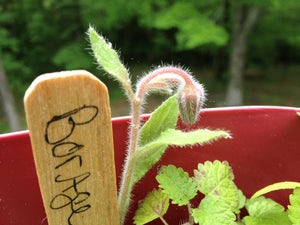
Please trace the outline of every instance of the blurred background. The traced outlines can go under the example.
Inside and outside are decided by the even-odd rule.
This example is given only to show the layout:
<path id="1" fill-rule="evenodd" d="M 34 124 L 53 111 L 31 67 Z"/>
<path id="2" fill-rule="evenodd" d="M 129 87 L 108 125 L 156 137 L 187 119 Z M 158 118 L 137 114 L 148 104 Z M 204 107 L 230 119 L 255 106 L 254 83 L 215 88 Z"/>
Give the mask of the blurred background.
<path id="1" fill-rule="evenodd" d="M 165 64 L 180 65 L 189 69 L 198 80 L 205 85 L 208 93 L 208 99 L 205 107 L 213 107 L 237 105 L 276 105 L 300 107 L 300 0 L 294 0 L 170 0 L 42 0 L 0 0 L 0 133 L 26 129 L 23 105 L 23 96 L 32 81 L 40 74 L 65 70 L 84 69 L 94 74 L 107 84 L 109 90 L 113 117 L 129 115 L 129 106 L 121 89 L 115 81 L 109 79 L 97 65 L 91 54 L 86 32 L 90 24 L 109 40 L 120 53 L 122 60 L 129 69 L 134 80 L 155 66 Z M 153 96 L 148 102 L 147 113 L 162 101 L 162 96 Z"/>

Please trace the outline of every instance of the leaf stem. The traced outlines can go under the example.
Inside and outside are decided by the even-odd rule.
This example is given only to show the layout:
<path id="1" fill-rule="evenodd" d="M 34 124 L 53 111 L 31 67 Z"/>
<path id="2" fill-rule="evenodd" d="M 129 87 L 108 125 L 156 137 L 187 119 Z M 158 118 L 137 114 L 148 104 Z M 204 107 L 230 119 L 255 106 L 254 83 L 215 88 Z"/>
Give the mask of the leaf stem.
<path id="1" fill-rule="evenodd" d="M 166 221 L 162 216 L 158 214 L 159 218 L 162 222 L 164 225 L 169 225 Z"/>
<path id="2" fill-rule="evenodd" d="M 192 216 L 192 208 L 190 203 L 188 203 L 187 207 L 188 205 L 189 219 L 189 224 L 192 225 L 194 224 L 194 218 Z"/>
<path id="3" fill-rule="evenodd" d="M 118 199 L 120 219 L 120 224 L 123 224 L 125 220 L 126 214 L 128 210 L 130 202 L 130 199 L 132 187 L 132 180 L 134 173 L 134 167 L 136 159 L 135 157 L 132 157 L 134 152 L 136 152 L 138 140 L 138 136 L 140 125 L 141 103 L 141 101 L 137 98 L 135 98 L 132 102 L 132 118 L 130 135 L 130 139 L 129 147 L 127 151 L 127 157 L 125 161 L 124 169 L 121 180 L 121 185 L 120 187 Z"/>

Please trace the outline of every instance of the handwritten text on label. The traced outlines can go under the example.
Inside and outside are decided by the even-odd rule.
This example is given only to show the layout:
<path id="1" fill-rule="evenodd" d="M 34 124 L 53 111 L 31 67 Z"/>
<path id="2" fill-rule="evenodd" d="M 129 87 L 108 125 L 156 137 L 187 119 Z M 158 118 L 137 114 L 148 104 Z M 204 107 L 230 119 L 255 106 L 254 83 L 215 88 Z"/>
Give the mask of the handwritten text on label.
<path id="1" fill-rule="evenodd" d="M 82 169 L 83 163 L 81 154 L 83 150 L 87 151 L 84 147 L 84 145 L 71 141 L 66 140 L 71 137 L 76 127 L 84 125 L 93 121 L 97 116 L 99 111 L 97 106 L 89 105 L 83 105 L 83 106 L 57 116 L 55 116 L 46 124 L 45 137 L 45 141 L 51 146 L 52 156 L 56 158 L 64 158 L 65 160 L 53 169 L 57 170 L 61 167 L 61 170 L 72 162 L 76 162 L 78 167 Z M 56 195 L 55 195 L 50 203 L 50 209 L 57 210 L 70 206 L 71 212 L 67 220 L 69 225 L 73 225 L 71 220 L 74 215 L 82 213 L 90 209 L 91 205 L 85 202 L 90 197 L 91 193 L 87 191 L 80 191 L 78 186 L 90 177 L 91 173 L 82 171 L 81 174 L 66 178 L 62 174 L 58 174 L 55 178 L 55 183 L 62 183 L 70 185 L 60 191 L 62 192 Z M 58 133 L 60 137 L 57 137 Z"/>

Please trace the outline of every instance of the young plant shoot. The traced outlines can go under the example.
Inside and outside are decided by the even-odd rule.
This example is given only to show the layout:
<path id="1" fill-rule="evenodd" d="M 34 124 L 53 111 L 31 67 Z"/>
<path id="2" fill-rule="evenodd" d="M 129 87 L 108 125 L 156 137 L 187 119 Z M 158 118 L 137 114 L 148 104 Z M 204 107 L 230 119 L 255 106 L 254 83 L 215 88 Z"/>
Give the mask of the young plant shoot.
<path id="1" fill-rule="evenodd" d="M 131 104 L 131 122 L 127 152 L 118 197 L 118 204 L 120 216 L 120 225 L 124 223 L 129 206 L 133 187 L 160 159 L 169 145 L 180 146 L 203 144 L 222 138 L 232 138 L 228 132 L 221 130 L 200 129 L 186 132 L 175 130 L 179 114 L 182 121 L 189 126 L 195 123 L 199 118 L 199 114 L 205 100 L 205 89 L 189 72 L 175 66 L 161 66 L 145 75 L 137 82 L 135 90 L 132 86 L 128 70 L 122 64 L 116 51 L 112 48 L 111 44 L 90 27 L 88 32 L 91 48 L 98 63 L 110 76 L 120 82 Z M 183 224 L 190 225 L 196 224 L 209 225 L 235 225 L 239 224 L 256 225 L 271 225 L 272 215 L 268 210 L 276 209 L 276 220 L 282 221 L 281 225 L 290 224 L 300 224 L 300 194 L 299 189 L 295 189 L 294 193 L 291 197 L 291 205 L 288 213 L 274 202 L 263 197 L 258 197 L 248 200 L 236 186 L 233 181 L 234 177 L 231 168 L 227 162 L 214 161 L 198 165 L 198 169 L 194 171 L 194 176 L 190 177 L 184 170 L 171 165 L 167 166 L 162 166 L 156 178 L 159 183 L 159 188 L 149 193 L 137 210 L 133 222 L 138 225 L 145 224 L 159 217 L 163 224 L 168 224 L 163 217 L 169 206 L 169 200 L 173 204 L 187 207 L 190 215 L 189 220 Z M 165 93 L 172 96 L 154 111 L 148 121 L 142 127 L 140 123 L 143 105 L 148 94 L 154 92 Z M 190 202 L 200 191 L 205 196 L 198 207 L 192 208 Z M 250 215 L 241 220 L 238 215 L 240 211 L 246 205 Z M 299 183 L 286 183 L 275 187 L 277 189 L 298 187 Z M 263 194 L 275 188 L 271 188 L 260 192 Z M 265 222 L 252 222 L 261 220 Z M 258 206 L 261 202 L 262 206 Z"/>

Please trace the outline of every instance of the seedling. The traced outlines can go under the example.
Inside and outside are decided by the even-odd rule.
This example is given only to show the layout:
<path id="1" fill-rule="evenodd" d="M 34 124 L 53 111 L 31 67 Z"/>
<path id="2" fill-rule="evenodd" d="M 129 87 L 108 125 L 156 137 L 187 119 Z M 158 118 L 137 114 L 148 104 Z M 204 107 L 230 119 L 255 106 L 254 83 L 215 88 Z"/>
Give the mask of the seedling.
<path id="1" fill-rule="evenodd" d="M 131 104 L 131 112 L 132 116 L 129 137 L 129 143 L 118 198 L 118 202 L 120 217 L 120 224 L 124 224 L 131 197 L 132 188 L 162 156 L 169 145 L 181 146 L 203 144 L 222 138 L 232 138 L 228 132 L 221 130 L 215 130 L 201 129 L 185 132 L 176 129 L 178 114 L 183 122 L 189 126 L 195 123 L 199 118 L 199 114 L 205 99 L 205 91 L 202 85 L 191 76 L 189 72 L 175 66 L 162 66 L 148 73 L 138 81 L 134 92 L 130 79 L 129 72 L 121 62 L 117 53 L 112 49 L 112 45 L 90 27 L 88 33 L 92 50 L 95 57 L 100 66 L 112 77 L 120 82 Z M 248 200 L 236 186 L 233 181 L 234 177 L 231 169 L 227 162 L 214 161 L 198 165 L 198 169 L 194 173 L 194 177 L 190 178 L 182 169 L 171 165 L 167 166 L 162 166 L 156 178 L 159 183 L 159 188 L 149 193 L 137 211 L 134 220 L 135 224 L 140 225 L 145 224 L 159 217 L 164 225 L 168 224 L 163 217 L 169 207 L 169 199 L 174 204 L 187 207 L 191 218 L 184 224 L 204 224 L 224 225 L 244 224 L 248 225 L 271 224 L 280 220 L 279 224 L 300 224 L 300 189 L 294 189 L 300 187 L 300 183 L 281 183 L 269 190 L 290 188 L 295 190 L 291 197 L 291 205 L 287 213 L 283 207 L 271 200 L 259 197 L 260 193 L 256 194 L 252 199 Z M 140 117 L 146 97 L 150 92 L 158 92 L 173 95 L 154 111 L 145 125 L 141 126 Z M 204 193 L 205 197 L 198 206 L 192 207 L 190 202 L 198 192 Z M 241 220 L 239 216 L 240 209 L 245 206 L 250 214 Z"/>

